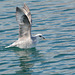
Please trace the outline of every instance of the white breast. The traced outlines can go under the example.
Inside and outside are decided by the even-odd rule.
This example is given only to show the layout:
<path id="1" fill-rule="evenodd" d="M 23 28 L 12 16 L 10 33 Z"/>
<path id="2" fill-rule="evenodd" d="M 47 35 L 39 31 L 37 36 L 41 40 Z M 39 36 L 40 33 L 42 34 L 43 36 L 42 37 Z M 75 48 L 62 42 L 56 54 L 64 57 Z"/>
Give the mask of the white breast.
<path id="1" fill-rule="evenodd" d="M 18 41 L 16 46 L 20 48 L 30 48 L 34 47 L 34 43 L 33 40 L 29 39 L 25 40 L 24 38 L 24 40 L 20 40 Z"/>

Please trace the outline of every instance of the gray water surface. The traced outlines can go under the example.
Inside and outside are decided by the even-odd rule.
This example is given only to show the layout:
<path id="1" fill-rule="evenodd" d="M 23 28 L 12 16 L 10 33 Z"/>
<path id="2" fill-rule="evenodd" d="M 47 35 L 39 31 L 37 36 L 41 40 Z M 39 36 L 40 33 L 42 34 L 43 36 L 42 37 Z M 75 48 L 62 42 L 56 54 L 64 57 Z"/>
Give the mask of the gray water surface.
<path id="1" fill-rule="evenodd" d="M 75 0 L 0 0 L 0 75 L 75 75 Z M 29 49 L 25 49 L 13 48 L 5 49 L 5 46 L 7 46 L 16 40 L 17 40 L 18 36 L 19 26 L 17 22 L 16 21 L 15 12 L 16 14 L 16 7 L 18 6 L 22 7 L 25 2 L 29 7 L 32 14 L 32 34 L 34 35 L 38 33 L 40 33 L 44 35 L 44 37 L 48 40 L 41 40 L 39 44 L 38 44 L 36 48 Z"/>

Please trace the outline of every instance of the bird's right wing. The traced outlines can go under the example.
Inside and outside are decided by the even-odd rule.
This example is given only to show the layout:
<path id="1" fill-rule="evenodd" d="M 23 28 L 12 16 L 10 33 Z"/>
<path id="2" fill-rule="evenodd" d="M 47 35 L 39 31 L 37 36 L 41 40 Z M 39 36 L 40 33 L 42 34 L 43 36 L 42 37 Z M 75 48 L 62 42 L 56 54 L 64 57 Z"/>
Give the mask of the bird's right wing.
<path id="1" fill-rule="evenodd" d="M 30 36 L 31 38 L 31 14 L 29 10 L 29 9 L 25 3 L 23 8 L 16 7 L 16 18 L 19 24 L 19 37 L 23 37 L 24 36 L 26 37 Z"/>

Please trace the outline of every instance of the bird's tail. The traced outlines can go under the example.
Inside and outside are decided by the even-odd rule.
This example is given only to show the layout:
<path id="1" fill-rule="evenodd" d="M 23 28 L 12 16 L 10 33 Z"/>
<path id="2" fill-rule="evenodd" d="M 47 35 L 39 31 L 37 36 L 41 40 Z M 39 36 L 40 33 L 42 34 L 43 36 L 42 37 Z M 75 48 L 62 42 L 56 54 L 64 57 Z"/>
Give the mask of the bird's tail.
<path id="1" fill-rule="evenodd" d="M 10 45 L 5 47 L 5 48 L 14 47 L 16 45 L 14 43 Z"/>
<path id="2" fill-rule="evenodd" d="M 13 47 L 10 45 L 8 46 L 4 47 L 6 48 Z"/>

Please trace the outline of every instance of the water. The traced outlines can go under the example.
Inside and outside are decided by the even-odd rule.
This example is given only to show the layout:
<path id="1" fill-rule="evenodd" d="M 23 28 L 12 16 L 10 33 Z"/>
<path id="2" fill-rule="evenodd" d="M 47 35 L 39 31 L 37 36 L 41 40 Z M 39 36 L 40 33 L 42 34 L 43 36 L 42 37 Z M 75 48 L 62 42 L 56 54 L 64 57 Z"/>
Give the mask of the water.
<path id="1" fill-rule="evenodd" d="M 75 75 L 75 0 L 0 0 L 0 75 Z M 38 44 L 36 48 L 29 49 L 23 50 L 25 49 L 13 48 L 5 49 L 5 45 L 6 46 L 10 44 L 16 40 L 17 40 L 18 36 L 19 27 L 17 21 L 16 23 L 15 12 L 15 8 L 18 6 L 22 7 L 24 3 L 24 2 L 28 5 L 32 14 L 32 18 L 33 22 L 32 27 L 32 31 L 33 35 L 37 34 L 38 33 L 42 33 L 45 37 L 48 40 L 41 40 L 39 44 Z"/>

